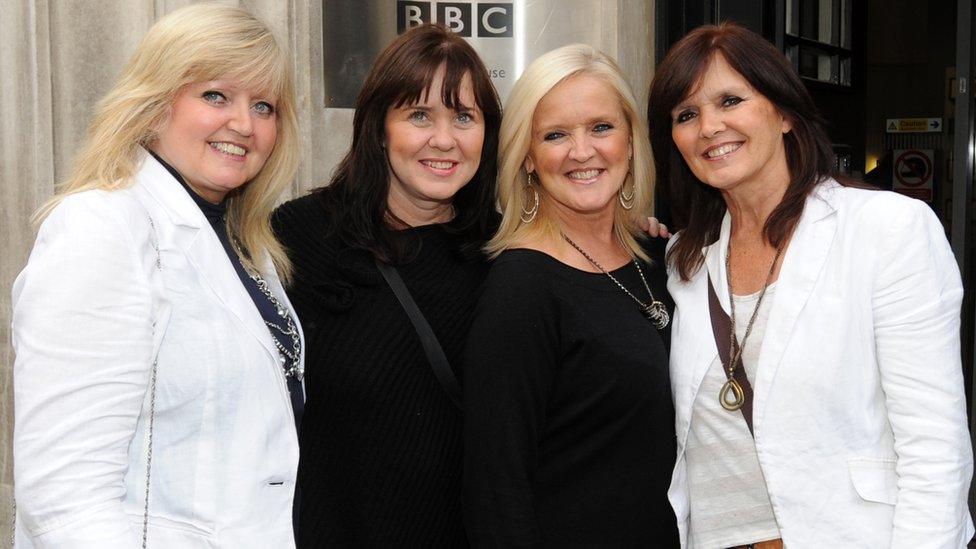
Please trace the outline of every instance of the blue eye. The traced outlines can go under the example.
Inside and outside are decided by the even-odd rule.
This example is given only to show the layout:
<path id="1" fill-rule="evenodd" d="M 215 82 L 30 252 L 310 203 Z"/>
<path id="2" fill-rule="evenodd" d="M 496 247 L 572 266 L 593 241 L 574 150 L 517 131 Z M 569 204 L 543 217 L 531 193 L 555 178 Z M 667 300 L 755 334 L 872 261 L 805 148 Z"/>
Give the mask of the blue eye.
<path id="1" fill-rule="evenodd" d="M 462 112 L 457 114 L 456 119 L 459 122 L 463 124 L 474 122 L 473 116 L 468 112 Z"/>
<path id="2" fill-rule="evenodd" d="M 546 141 L 550 141 L 558 139 L 564 136 L 565 135 L 561 132 L 553 131 L 555 132 L 550 132 L 544 135 L 543 139 Z"/>
<path id="3" fill-rule="evenodd" d="M 265 115 L 272 115 L 275 111 L 275 107 L 269 103 L 264 101 L 261 101 L 257 103 L 252 107 L 260 114 Z"/>
<path id="4" fill-rule="evenodd" d="M 412 112 L 411 112 L 409 116 L 410 120 L 417 122 L 426 122 L 429 118 L 428 112 L 421 110 L 417 110 Z"/>
<path id="5" fill-rule="evenodd" d="M 594 126 L 593 130 L 598 133 L 606 132 L 613 129 L 613 125 L 608 123 L 599 123 Z"/>
<path id="6" fill-rule="evenodd" d="M 226 101 L 226 96 L 222 93 L 218 91 L 212 90 L 208 90 L 202 93 L 201 96 L 207 102 L 216 104 L 221 102 Z"/>

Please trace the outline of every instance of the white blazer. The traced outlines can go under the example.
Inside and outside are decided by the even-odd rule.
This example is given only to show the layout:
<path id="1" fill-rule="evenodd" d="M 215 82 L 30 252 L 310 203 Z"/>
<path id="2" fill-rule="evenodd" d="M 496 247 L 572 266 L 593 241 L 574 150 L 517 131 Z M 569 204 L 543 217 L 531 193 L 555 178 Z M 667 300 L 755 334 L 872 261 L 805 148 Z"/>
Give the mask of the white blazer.
<path id="1" fill-rule="evenodd" d="M 959 340 L 962 288 L 958 269 L 937 219 L 926 204 L 889 192 L 845 188 L 830 180 L 820 184 L 806 201 L 803 214 L 785 254 L 760 353 L 754 388 L 754 430 L 757 455 L 786 548 L 963 548 L 974 532 L 966 503 L 972 472 L 972 451 L 967 425 Z M 729 309 L 724 258 L 731 222 L 726 213 L 718 242 L 703 249 L 705 267 L 685 283 L 672 271 L 668 286 L 676 305 L 670 361 L 678 451 L 669 497 L 676 513 L 683 546 L 691 546 L 685 448 L 695 400 L 704 375 L 718 353 L 710 326 L 706 270 L 725 309 Z"/>
<path id="2" fill-rule="evenodd" d="M 299 456 L 295 424 L 283 371 L 271 336 L 208 221 L 180 184 L 154 159 L 147 155 L 130 188 L 114 191 L 88 191 L 66 197 L 44 221 L 27 264 L 13 285 L 14 397 L 14 479 L 18 516 L 18 547 L 128 549 L 140 546 L 146 490 L 146 448 L 150 394 L 148 390 L 153 356 L 158 359 L 149 508 L 148 545 L 160 548 L 293 548 L 292 504 Z M 277 299 L 291 306 L 267 257 L 262 271 Z"/>

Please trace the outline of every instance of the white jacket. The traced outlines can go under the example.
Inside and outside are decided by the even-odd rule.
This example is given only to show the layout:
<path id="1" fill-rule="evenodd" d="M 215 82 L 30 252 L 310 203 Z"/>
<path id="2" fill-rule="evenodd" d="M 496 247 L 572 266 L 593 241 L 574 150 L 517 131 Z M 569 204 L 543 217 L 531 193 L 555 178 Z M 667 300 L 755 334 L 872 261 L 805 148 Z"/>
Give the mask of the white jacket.
<path id="1" fill-rule="evenodd" d="M 148 537 L 150 547 L 293 548 L 292 506 L 298 460 L 296 429 L 282 367 L 270 334 L 206 218 L 178 182 L 154 159 L 147 155 L 132 187 L 115 191 L 90 191 L 68 196 L 43 223 L 28 262 L 13 285 L 14 397 L 14 480 L 18 514 L 18 547 L 125 549 L 140 547 L 146 486 L 146 446 L 151 365 L 158 352 Z M 262 272 L 279 301 L 289 303 L 268 259 Z"/>
<path id="2" fill-rule="evenodd" d="M 937 218 L 924 203 L 889 192 L 845 188 L 830 180 L 819 185 L 807 200 L 801 219 L 785 254 L 763 341 L 754 387 L 754 432 L 759 461 L 786 548 L 964 548 L 974 531 L 966 503 L 973 467 L 964 396 L 959 337 L 962 290 L 959 271 Z M 683 546 L 692 546 L 688 528 L 689 506 L 684 452 L 695 399 L 703 377 L 718 353 L 711 329 L 707 295 L 708 272 L 725 309 L 729 311 L 724 257 L 730 231 L 730 217 L 726 214 L 718 242 L 703 249 L 706 265 L 687 283 L 672 271 L 668 286 L 676 305 L 670 363 L 679 450 L 669 495 L 677 516 Z"/>

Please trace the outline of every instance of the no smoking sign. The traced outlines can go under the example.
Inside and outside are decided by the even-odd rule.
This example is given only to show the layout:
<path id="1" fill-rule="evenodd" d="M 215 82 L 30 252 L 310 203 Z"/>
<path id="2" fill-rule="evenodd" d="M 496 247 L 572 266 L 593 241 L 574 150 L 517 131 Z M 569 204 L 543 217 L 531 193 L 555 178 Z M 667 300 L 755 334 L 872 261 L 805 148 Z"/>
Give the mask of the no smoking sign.
<path id="1" fill-rule="evenodd" d="M 902 194 L 926 201 L 931 203 L 933 195 L 933 179 L 934 151 L 929 149 L 911 149 L 909 150 L 894 150 L 893 181 L 893 190 Z"/>

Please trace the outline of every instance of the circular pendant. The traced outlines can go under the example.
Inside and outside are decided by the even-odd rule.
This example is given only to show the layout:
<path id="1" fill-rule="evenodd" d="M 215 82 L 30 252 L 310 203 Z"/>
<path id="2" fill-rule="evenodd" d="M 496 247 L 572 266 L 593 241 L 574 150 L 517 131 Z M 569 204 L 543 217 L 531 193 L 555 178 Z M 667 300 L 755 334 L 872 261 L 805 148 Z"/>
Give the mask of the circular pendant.
<path id="1" fill-rule="evenodd" d="M 654 327 L 659 330 L 664 328 L 670 323 L 670 317 L 665 306 L 662 302 L 656 300 L 645 306 L 643 311 L 645 316 L 649 319 Z"/>
<path id="2" fill-rule="evenodd" d="M 732 411 L 736 411 L 741 408 L 745 401 L 745 394 L 740 384 L 734 379 L 730 379 L 724 383 L 719 395 L 720 403 L 725 410 Z"/>

